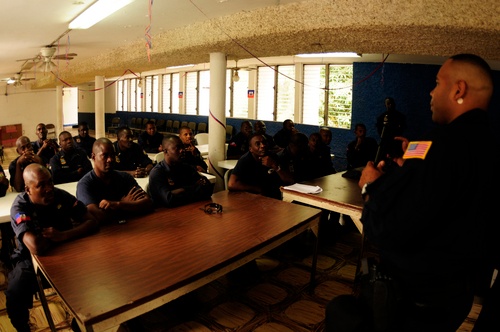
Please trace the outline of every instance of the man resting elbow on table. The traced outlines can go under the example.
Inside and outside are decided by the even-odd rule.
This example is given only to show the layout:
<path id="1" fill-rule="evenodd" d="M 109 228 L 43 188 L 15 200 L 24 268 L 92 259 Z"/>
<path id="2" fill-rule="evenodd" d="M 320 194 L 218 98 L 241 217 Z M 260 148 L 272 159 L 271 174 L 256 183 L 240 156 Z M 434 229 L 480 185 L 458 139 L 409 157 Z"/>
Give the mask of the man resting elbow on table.
<path id="1" fill-rule="evenodd" d="M 281 177 L 284 172 L 278 165 L 274 158 L 268 155 L 266 140 L 261 134 L 252 134 L 249 139 L 249 151 L 244 154 L 238 161 L 229 178 L 228 183 L 228 189 L 231 191 L 244 191 L 263 195 L 264 196 L 279 199 L 281 198 L 280 186 L 285 183 Z"/>
<path id="2" fill-rule="evenodd" d="M 100 138 L 94 143 L 92 155 L 92 159 L 94 162 L 94 169 L 88 173 L 78 181 L 77 188 L 77 198 L 83 202 L 100 223 L 106 223 L 120 221 L 131 216 L 146 213 L 152 211 L 152 201 L 149 196 L 138 184 L 132 176 L 128 173 L 114 170 L 115 152 L 112 142 L 106 138 Z"/>
<path id="3" fill-rule="evenodd" d="M 19 331 L 30 331 L 29 320 L 29 310 L 33 305 L 33 295 L 37 289 L 34 269 L 30 254 L 42 255 L 55 244 L 87 235 L 98 229 L 98 224 L 94 217 L 89 213 L 85 206 L 72 195 L 63 190 L 54 187 L 51 174 L 45 166 L 34 163 L 26 166 L 23 174 L 25 183 L 25 192 L 18 194 L 11 208 L 11 225 L 16 235 L 17 241 L 17 247 L 12 255 L 13 269 L 9 274 L 8 287 L 5 293 L 7 312 L 13 326 Z"/>
<path id="4" fill-rule="evenodd" d="M 162 144 L 164 159 L 155 166 L 151 172 L 149 178 L 149 192 L 156 207 L 159 206 L 171 207 L 183 205 L 191 202 L 209 199 L 213 192 L 213 186 L 207 178 L 199 174 L 195 167 L 182 161 L 184 145 L 181 139 L 175 135 L 169 135 L 163 139 Z"/>

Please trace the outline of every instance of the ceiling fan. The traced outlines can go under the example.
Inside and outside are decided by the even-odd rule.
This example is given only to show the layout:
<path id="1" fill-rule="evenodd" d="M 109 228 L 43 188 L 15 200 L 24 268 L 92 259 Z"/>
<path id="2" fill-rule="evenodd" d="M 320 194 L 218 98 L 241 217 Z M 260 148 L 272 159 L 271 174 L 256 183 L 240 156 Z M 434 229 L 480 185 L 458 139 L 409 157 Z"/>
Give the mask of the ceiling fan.
<path id="1" fill-rule="evenodd" d="M 25 81 L 35 80 L 35 78 L 27 77 L 23 77 L 23 73 L 19 72 L 20 73 L 17 73 L 12 77 L 1 80 L 5 82 L 9 85 L 13 85 L 15 87 L 21 86 L 23 85 L 22 82 Z"/>
<path id="2" fill-rule="evenodd" d="M 39 53 L 35 57 L 26 59 L 21 59 L 16 61 L 25 61 L 21 67 L 21 72 L 28 71 L 34 68 L 39 69 L 46 73 L 57 67 L 53 60 L 63 60 L 67 61 L 73 59 L 78 54 L 74 53 L 68 53 L 55 55 L 57 48 L 51 45 L 47 45 L 49 46 L 42 47 Z"/>

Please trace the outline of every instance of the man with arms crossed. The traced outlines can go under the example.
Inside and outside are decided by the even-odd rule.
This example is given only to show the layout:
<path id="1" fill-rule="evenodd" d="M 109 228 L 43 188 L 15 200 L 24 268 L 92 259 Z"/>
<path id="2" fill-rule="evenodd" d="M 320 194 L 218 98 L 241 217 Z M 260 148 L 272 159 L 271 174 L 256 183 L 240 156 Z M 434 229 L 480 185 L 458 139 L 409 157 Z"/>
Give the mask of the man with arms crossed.
<path id="1" fill-rule="evenodd" d="M 98 138 L 94 144 L 93 148 L 92 159 L 94 162 L 94 169 L 88 173 L 78 181 L 77 188 L 77 198 L 83 202 L 100 223 L 106 223 L 120 221 L 129 216 L 150 212 L 152 206 L 152 202 L 148 194 L 140 187 L 132 176 L 128 173 L 114 170 L 115 153 L 112 142 L 106 138 Z"/>

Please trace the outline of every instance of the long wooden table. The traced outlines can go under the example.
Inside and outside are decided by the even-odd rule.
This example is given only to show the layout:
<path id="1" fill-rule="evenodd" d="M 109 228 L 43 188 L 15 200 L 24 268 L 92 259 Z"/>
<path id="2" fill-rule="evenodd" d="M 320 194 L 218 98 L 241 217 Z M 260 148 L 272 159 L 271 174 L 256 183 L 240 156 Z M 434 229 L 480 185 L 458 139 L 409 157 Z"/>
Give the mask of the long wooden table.
<path id="1" fill-rule="evenodd" d="M 342 177 L 343 171 L 338 173 L 322 177 L 310 181 L 300 182 L 303 184 L 322 187 L 323 191 L 318 194 L 307 194 L 281 188 L 284 201 L 290 202 L 295 201 L 307 204 L 312 206 L 347 215 L 349 215 L 360 232 L 363 233 L 363 226 L 360 220 L 364 203 L 361 194 L 361 190 L 358 185 L 358 180 L 350 179 Z"/>
<path id="2" fill-rule="evenodd" d="M 207 214 L 202 210 L 209 201 L 203 201 L 175 208 L 158 210 L 151 214 L 129 220 L 124 224 L 104 225 L 99 232 L 90 236 L 60 245 L 44 256 L 32 256 L 38 276 L 41 272 L 57 292 L 76 319 L 82 330 L 95 331 L 117 328 L 119 324 L 158 307 L 206 284 L 260 256 L 308 229 L 317 229 L 320 216 L 320 210 L 243 192 L 221 191 L 213 195 L 211 201 L 223 205 L 223 213 Z M 312 284 L 315 277 L 317 249 L 313 258 L 311 274 Z"/>

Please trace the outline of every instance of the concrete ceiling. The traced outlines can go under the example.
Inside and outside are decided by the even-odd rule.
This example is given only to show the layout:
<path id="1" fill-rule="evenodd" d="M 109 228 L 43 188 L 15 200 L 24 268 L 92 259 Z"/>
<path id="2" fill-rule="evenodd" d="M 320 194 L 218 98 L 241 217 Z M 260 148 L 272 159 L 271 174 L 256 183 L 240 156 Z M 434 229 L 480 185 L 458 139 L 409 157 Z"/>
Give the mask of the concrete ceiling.
<path id="1" fill-rule="evenodd" d="M 137 0 L 87 30 L 68 30 L 68 23 L 95 1 L 88 0 L 2 1 L 0 17 L 4 27 L 0 32 L 0 78 L 4 80 L 27 68 L 32 68 L 23 71 L 23 78 L 36 78 L 30 82 L 36 88 L 45 88 L 64 83 L 72 85 L 93 81 L 95 76 L 120 77 L 127 69 L 139 73 L 177 65 L 209 62 L 209 53 L 224 52 L 230 60 L 324 52 L 355 52 L 364 54 L 362 61 L 380 61 L 383 54 L 390 54 L 388 61 L 396 62 L 440 64 L 447 56 L 464 52 L 478 54 L 485 58 L 494 69 L 500 69 L 500 6 L 497 0 L 357 0 L 164 0 L 154 0 L 149 13 L 149 0 Z M 40 49 L 48 44 L 56 47 L 56 55 L 77 54 L 72 60 L 52 60 L 57 66 L 50 75 L 38 67 Z M 149 25 L 152 45 L 149 61 L 145 32 Z"/>

